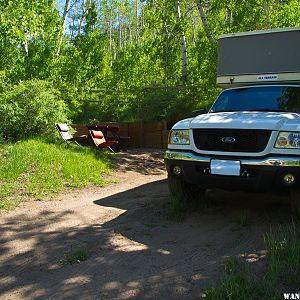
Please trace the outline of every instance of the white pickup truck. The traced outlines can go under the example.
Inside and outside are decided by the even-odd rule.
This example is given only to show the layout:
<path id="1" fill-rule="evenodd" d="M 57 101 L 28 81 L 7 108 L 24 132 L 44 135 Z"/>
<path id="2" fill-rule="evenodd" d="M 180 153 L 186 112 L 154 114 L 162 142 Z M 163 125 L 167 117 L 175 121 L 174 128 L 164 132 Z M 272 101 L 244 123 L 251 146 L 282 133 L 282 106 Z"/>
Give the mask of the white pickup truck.
<path id="1" fill-rule="evenodd" d="M 185 201 L 200 196 L 209 188 L 219 188 L 229 190 L 262 191 L 282 191 L 289 195 L 294 212 L 300 213 L 300 52 L 300 28 L 292 29 L 245 33 L 222 36 L 219 41 L 219 66 L 217 83 L 221 86 L 231 87 L 222 92 L 207 113 L 201 114 L 195 117 L 180 121 L 174 125 L 170 133 L 168 148 L 165 154 L 165 162 L 167 169 L 170 192 Z M 291 64 L 279 62 L 277 70 L 274 65 L 282 53 L 288 56 L 288 61 L 292 60 Z"/>

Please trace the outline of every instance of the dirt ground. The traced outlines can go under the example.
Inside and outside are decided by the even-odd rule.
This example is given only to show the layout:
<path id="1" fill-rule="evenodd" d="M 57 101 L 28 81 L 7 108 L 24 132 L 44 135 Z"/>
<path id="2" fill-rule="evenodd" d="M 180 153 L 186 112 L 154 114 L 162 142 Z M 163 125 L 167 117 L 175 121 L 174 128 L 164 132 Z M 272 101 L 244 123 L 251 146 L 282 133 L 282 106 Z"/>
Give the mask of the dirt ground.
<path id="1" fill-rule="evenodd" d="M 210 205 L 202 210 L 188 214 L 183 223 L 172 220 L 165 211 L 169 200 L 165 171 L 162 158 L 162 152 L 132 152 L 116 154 L 119 167 L 117 171 L 118 182 L 102 188 L 90 188 L 70 192 L 51 201 L 29 202 L 13 211 L 0 214 L 0 299 L 195 299 L 199 298 L 204 288 L 214 283 L 222 273 L 224 259 L 229 256 L 242 255 L 262 270 L 264 266 L 265 252 L 262 235 L 271 229 L 291 221 L 288 205 L 282 198 L 270 202 L 271 196 L 237 193 L 213 192 L 209 191 L 207 195 Z M 72 266 L 61 264 L 65 254 L 77 248 L 87 249 L 88 259 Z"/>

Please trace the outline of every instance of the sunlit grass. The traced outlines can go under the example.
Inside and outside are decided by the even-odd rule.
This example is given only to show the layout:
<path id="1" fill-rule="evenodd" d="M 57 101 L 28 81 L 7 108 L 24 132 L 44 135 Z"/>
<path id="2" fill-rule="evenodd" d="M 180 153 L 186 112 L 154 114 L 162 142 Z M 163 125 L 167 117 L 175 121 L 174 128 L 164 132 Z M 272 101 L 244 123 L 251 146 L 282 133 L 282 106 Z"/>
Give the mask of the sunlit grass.
<path id="1" fill-rule="evenodd" d="M 110 168 L 110 164 L 108 154 L 96 149 L 69 144 L 60 144 L 50 143 L 44 140 L 38 139 L 29 139 L 31 140 L 21 141 L 14 144 L 2 144 L 0 147 L 0 209 L 10 209 L 15 207 L 21 201 L 29 197 L 42 200 L 45 197 L 58 192 L 66 188 L 78 188 L 93 184 L 99 186 L 103 186 L 107 181 L 104 175 L 109 174 Z"/>

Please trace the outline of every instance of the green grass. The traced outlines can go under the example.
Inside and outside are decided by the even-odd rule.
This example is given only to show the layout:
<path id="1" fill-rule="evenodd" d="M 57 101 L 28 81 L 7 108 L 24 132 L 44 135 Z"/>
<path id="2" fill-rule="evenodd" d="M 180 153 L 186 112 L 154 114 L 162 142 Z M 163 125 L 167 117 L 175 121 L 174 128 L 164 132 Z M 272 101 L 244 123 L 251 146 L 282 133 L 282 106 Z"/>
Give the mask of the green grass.
<path id="1" fill-rule="evenodd" d="M 13 209 L 19 205 L 21 201 L 19 200 L 21 199 L 7 199 L 1 198 L 0 203 L 0 211 L 3 210 L 9 210 Z"/>
<path id="2" fill-rule="evenodd" d="M 108 182 L 103 175 L 110 173 L 110 163 L 108 154 L 98 150 L 87 147 L 80 147 L 76 145 L 68 144 L 60 144 L 50 143 L 41 139 L 29 139 L 31 140 L 21 141 L 14 144 L 0 144 L 0 209 L 5 210 L 14 208 L 22 201 L 29 197 L 41 200 L 48 196 L 61 191 L 65 188 L 77 188 L 84 187 L 90 184 L 101 186 Z"/>
<path id="3" fill-rule="evenodd" d="M 79 263 L 88 259 L 88 253 L 86 249 L 84 248 L 76 248 L 64 254 L 64 258 L 60 262 L 64 265 L 71 265 Z"/>
<path id="4" fill-rule="evenodd" d="M 165 213 L 167 217 L 178 222 L 180 222 L 184 220 L 187 212 L 187 205 L 177 197 L 171 196 L 168 202 L 162 204 L 162 208 Z"/>
<path id="5" fill-rule="evenodd" d="M 187 202 L 185 202 L 179 198 L 171 195 L 167 202 L 162 203 L 162 209 L 164 212 L 167 218 L 168 218 L 175 221 L 180 222 L 184 221 L 186 217 L 189 212 L 199 212 L 207 210 L 209 208 L 209 204 L 208 199 L 204 196 L 197 198 L 191 200 Z"/>
<path id="6" fill-rule="evenodd" d="M 214 286 L 207 289 L 204 293 L 203 298 L 214 300 L 238 300 L 275 299 L 282 299 L 282 293 L 291 291 L 295 286 L 299 286 L 300 282 L 300 237 L 299 230 L 294 224 L 289 227 L 276 232 L 272 232 L 264 236 L 264 240 L 267 252 L 267 271 L 263 274 L 255 274 L 250 263 L 239 257 L 231 257 L 225 263 L 225 271 L 223 276 L 219 282 Z"/>
<path id="7" fill-rule="evenodd" d="M 284 230 L 283 229 L 275 233 L 271 232 L 270 234 L 265 235 L 264 240 L 267 247 L 268 254 L 269 268 L 269 272 L 275 276 L 281 282 L 285 284 L 296 284 L 297 282 L 300 287 L 300 235 L 299 231 L 295 225 L 294 225 Z"/>

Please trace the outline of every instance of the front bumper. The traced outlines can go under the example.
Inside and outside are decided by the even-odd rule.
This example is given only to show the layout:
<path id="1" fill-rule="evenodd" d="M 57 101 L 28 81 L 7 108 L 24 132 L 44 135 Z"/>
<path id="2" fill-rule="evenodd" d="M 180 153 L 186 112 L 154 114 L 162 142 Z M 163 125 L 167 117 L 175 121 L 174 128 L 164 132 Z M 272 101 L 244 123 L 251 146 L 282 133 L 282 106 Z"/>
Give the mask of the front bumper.
<path id="1" fill-rule="evenodd" d="M 300 189 L 300 156 L 269 156 L 262 158 L 215 157 L 199 155 L 191 151 L 181 151 L 167 150 L 164 157 L 167 170 L 170 176 L 175 176 L 172 170 L 174 166 L 179 166 L 183 172 L 178 177 L 187 182 L 200 185 L 204 188 L 219 188 L 229 190 L 265 191 L 271 190 L 294 189 Z M 241 165 L 241 176 L 211 175 L 209 172 L 211 159 L 234 160 L 240 161 Z M 292 174 L 295 178 L 295 182 L 289 185 L 284 182 L 283 177 L 287 174 Z M 249 174 L 249 176 L 243 177 L 242 174 Z"/>

